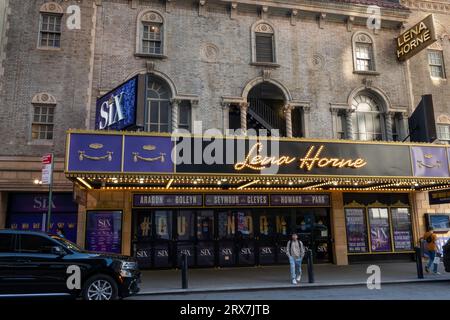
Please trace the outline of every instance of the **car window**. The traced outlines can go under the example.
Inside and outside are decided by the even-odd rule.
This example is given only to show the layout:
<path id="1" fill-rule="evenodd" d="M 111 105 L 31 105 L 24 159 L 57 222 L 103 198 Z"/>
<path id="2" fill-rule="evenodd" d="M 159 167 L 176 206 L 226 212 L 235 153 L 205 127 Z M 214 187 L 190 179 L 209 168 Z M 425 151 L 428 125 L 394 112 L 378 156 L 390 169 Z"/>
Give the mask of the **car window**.
<path id="1" fill-rule="evenodd" d="M 14 251 L 14 235 L 12 234 L 0 234 L 0 253 L 9 253 Z"/>
<path id="2" fill-rule="evenodd" d="M 22 234 L 20 237 L 20 252 L 25 253 L 51 253 L 51 248 L 57 246 L 54 242 L 44 237 L 36 235 L 32 235 Z"/>

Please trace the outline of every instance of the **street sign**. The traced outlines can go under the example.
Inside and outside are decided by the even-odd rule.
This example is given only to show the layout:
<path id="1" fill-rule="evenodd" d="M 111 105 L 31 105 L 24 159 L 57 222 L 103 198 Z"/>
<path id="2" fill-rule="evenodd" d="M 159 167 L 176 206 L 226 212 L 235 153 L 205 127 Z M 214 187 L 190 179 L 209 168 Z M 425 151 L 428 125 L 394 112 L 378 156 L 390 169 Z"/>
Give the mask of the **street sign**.
<path id="1" fill-rule="evenodd" d="M 42 176 L 41 180 L 43 185 L 49 185 L 51 184 L 52 174 L 52 168 L 53 156 L 52 154 L 48 154 L 42 157 Z"/>

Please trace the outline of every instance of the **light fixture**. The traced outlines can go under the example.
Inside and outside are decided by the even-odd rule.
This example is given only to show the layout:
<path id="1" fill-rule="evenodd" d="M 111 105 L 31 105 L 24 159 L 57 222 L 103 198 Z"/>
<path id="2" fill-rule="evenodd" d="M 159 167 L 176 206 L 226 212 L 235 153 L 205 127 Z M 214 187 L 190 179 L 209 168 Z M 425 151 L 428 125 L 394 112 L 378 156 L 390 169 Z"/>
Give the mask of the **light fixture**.
<path id="1" fill-rule="evenodd" d="M 255 180 L 253 181 L 252 181 L 243 185 L 238 187 L 238 188 L 236 189 L 241 190 L 247 187 L 255 184 L 260 182 L 260 180 Z"/>
<path id="2" fill-rule="evenodd" d="M 173 183 L 174 181 L 174 179 L 170 179 L 167 184 L 166 187 L 166 189 L 169 189 Z M 194 183 L 195 185 L 195 182 Z"/>
<path id="3" fill-rule="evenodd" d="M 83 179 L 81 178 L 77 178 L 77 180 L 89 189 L 91 189 L 89 190 L 93 189 L 93 187 Z"/>

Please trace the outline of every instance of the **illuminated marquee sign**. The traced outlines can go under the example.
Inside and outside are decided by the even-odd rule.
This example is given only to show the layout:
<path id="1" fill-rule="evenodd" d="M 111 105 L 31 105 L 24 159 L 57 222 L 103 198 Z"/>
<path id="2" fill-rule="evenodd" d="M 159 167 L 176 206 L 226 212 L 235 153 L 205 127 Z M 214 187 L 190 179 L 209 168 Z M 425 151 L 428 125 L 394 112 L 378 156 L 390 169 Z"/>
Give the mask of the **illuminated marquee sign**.
<path id="1" fill-rule="evenodd" d="M 404 61 L 412 57 L 421 51 L 426 48 L 437 40 L 435 32 L 433 16 L 429 15 L 424 19 L 417 24 L 400 35 L 397 39 L 397 46 L 396 51 L 398 60 Z"/>
<path id="2" fill-rule="evenodd" d="M 275 157 L 261 156 L 259 153 L 263 152 L 263 147 L 262 143 L 256 143 L 251 149 L 248 155 L 246 156 L 245 161 L 236 163 L 235 169 L 239 171 L 245 168 L 249 168 L 253 170 L 261 170 L 266 168 L 271 165 L 278 165 L 278 166 L 291 164 L 297 161 L 300 169 L 304 169 L 310 172 L 314 167 L 323 168 L 327 167 L 338 168 L 361 168 L 367 165 L 367 161 L 361 158 L 356 159 L 332 158 L 322 157 L 321 154 L 325 147 L 324 144 L 318 147 L 314 146 L 309 147 L 304 157 L 300 157 L 297 159 L 296 157 L 284 156 Z"/>

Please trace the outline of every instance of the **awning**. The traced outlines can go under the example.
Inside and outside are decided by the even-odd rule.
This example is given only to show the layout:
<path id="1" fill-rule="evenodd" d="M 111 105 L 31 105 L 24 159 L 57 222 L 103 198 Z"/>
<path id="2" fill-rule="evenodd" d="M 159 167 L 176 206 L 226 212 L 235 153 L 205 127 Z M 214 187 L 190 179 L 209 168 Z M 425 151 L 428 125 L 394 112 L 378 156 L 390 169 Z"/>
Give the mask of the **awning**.
<path id="1" fill-rule="evenodd" d="M 67 135 L 65 172 L 67 177 L 83 187 L 101 189 L 168 190 L 277 190 L 281 191 L 324 190 L 359 190 L 363 191 L 386 190 L 399 191 L 432 190 L 446 188 L 450 185 L 449 168 L 450 148 L 442 145 L 389 142 L 301 139 L 266 137 L 224 136 L 211 136 L 174 134 L 170 135 L 135 132 L 89 131 L 71 130 Z"/>

